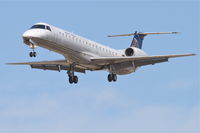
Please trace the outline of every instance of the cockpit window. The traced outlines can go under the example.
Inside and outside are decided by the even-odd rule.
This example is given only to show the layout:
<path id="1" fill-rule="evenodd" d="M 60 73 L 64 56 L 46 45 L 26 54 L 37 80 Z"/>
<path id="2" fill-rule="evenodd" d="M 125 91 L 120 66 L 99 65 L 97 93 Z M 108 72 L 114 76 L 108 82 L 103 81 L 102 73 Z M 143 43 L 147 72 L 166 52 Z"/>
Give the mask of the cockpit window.
<path id="1" fill-rule="evenodd" d="M 46 26 L 47 30 L 51 31 L 50 27 L 48 26 Z"/>
<path id="2" fill-rule="evenodd" d="M 39 25 L 34 25 L 29 29 L 46 29 L 50 31 L 51 31 L 51 28 L 49 26 L 41 25 L 37 24 Z"/>
<path id="3" fill-rule="evenodd" d="M 45 29 L 45 25 L 34 25 L 30 28 L 33 29 L 37 28 L 40 29 Z"/>

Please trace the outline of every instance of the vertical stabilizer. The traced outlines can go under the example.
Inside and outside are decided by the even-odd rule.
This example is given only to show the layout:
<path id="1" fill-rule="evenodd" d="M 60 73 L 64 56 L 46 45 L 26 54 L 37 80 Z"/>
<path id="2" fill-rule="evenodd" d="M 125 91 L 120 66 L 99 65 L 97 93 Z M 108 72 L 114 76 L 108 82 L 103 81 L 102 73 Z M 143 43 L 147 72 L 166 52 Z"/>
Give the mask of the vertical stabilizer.
<path id="1" fill-rule="evenodd" d="M 142 46 L 143 40 L 146 35 L 139 33 L 137 33 L 137 30 L 134 34 L 134 36 L 132 40 L 131 47 L 136 47 L 140 49 L 142 49 Z"/>

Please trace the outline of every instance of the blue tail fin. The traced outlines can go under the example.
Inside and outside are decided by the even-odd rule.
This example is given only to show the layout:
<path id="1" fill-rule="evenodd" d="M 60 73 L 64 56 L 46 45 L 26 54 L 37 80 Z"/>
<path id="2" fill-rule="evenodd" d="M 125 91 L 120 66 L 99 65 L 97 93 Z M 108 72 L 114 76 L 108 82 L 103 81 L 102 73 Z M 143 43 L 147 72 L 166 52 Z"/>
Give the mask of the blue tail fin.
<path id="1" fill-rule="evenodd" d="M 142 46 L 143 40 L 146 35 L 142 34 L 141 34 L 136 31 L 134 34 L 133 41 L 132 39 L 131 47 L 136 47 L 140 49 L 142 49 Z"/>

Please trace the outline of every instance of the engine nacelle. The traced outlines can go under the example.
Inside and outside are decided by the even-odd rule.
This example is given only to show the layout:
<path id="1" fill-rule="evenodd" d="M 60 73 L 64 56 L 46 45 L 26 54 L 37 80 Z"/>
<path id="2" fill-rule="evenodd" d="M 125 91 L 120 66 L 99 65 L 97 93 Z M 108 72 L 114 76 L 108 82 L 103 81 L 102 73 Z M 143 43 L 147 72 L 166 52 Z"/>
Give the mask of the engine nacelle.
<path id="1" fill-rule="evenodd" d="M 129 49 L 128 47 L 125 51 L 125 55 L 128 56 L 133 56 L 135 52 L 133 48 L 131 46 Z"/>

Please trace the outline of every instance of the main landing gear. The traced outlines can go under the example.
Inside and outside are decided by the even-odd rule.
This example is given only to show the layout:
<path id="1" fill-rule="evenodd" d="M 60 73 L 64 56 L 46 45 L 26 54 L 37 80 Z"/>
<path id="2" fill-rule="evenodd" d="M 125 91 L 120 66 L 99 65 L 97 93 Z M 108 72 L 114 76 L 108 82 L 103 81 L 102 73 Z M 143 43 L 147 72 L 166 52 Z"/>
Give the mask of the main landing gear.
<path id="1" fill-rule="evenodd" d="M 108 81 L 110 82 L 115 81 L 113 82 L 117 81 L 117 75 L 112 73 L 111 73 L 109 74 L 108 75 Z"/>
<path id="2" fill-rule="evenodd" d="M 78 77 L 76 76 L 69 76 L 69 82 L 70 84 L 74 83 L 77 84 L 78 82 Z"/>
<path id="3" fill-rule="evenodd" d="M 74 70 L 75 64 L 74 63 L 70 65 L 70 68 L 68 72 L 67 72 L 69 79 L 69 83 L 72 84 L 72 83 L 77 84 L 78 82 L 78 78 L 75 74 L 74 76 Z"/>

